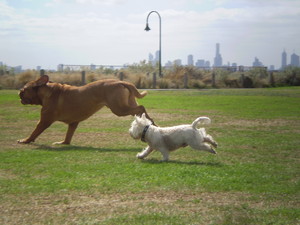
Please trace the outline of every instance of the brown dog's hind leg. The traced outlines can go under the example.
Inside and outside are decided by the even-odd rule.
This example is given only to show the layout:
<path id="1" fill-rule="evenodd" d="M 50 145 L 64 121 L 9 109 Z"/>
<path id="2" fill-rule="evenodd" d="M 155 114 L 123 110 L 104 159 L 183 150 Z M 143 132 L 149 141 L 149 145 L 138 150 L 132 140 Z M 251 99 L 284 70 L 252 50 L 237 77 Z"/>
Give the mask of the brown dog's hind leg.
<path id="1" fill-rule="evenodd" d="M 155 125 L 154 121 L 150 118 L 146 111 L 144 106 L 140 105 L 138 105 L 135 99 L 135 96 L 126 88 L 122 86 L 119 90 L 114 92 L 115 96 L 109 96 L 112 97 L 107 99 L 107 107 L 109 107 L 114 114 L 118 116 L 123 116 L 132 115 L 132 116 L 136 115 L 141 116 L 144 112 L 146 116 L 154 125 Z"/>
<path id="2" fill-rule="evenodd" d="M 122 106 L 114 107 L 110 108 L 113 113 L 118 116 L 125 116 L 132 115 L 132 116 L 136 115 L 141 116 L 144 112 L 145 114 L 145 115 L 152 123 L 152 124 L 156 126 L 153 120 L 150 118 L 145 109 L 144 106 L 141 105 L 134 107 L 126 105 L 124 105 Z"/>
<path id="3" fill-rule="evenodd" d="M 75 122 L 70 124 L 69 124 L 67 133 L 64 141 L 52 143 L 55 145 L 64 144 L 66 144 L 66 145 L 71 143 L 71 140 L 77 127 L 79 123 L 80 122 Z"/>
<path id="4" fill-rule="evenodd" d="M 136 115 L 137 115 L 141 117 L 144 112 L 147 119 L 148 118 L 152 123 L 152 124 L 156 126 L 153 120 L 147 113 L 145 107 L 141 105 L 141 106 L 138 105 L 136 101 L 135 96 L 131 93 L 130 93 L 128 101 L 129 102 L 129 106 L 132 108 L 140 107 L 140 109 L 139 109 L 137 114 L 133 114 Z"/>
<path id="5" fill-rule="evenodd" d="M 140 112 L 134 115 L 137 115 L 141 117 L 144 112 L 146 117 L 146 118 L 150 120 L 154 126 L 157 126 L 153 120 L 147 113 L 144 106 L 140 105 L 142 106 L 137 106 L 141 108 Z"/>

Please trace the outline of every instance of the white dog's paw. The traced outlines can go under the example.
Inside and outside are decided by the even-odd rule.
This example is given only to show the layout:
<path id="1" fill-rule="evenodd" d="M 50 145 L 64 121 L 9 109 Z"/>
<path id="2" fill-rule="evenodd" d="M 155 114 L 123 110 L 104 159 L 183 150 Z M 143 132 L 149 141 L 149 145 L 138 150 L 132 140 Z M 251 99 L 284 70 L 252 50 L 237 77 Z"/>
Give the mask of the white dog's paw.
<path id="1" fill-rule="evenodd" d="M 210 152 L 213 154 L 217 154 L 217 151 L 216 153 L 215 149 L 211 148 Z"/>
<path id="2" fill-rule="evenodd" d="M 139 153 L 135 156 L 139 159 L 144 159 L 144 156 L 140 153 Z"/>
<path id="3" fill-rule="evenodd" d="M 216 148 L 218 147 L 218 143 L 214 141 L 213 141 L 212 145 Z"/>

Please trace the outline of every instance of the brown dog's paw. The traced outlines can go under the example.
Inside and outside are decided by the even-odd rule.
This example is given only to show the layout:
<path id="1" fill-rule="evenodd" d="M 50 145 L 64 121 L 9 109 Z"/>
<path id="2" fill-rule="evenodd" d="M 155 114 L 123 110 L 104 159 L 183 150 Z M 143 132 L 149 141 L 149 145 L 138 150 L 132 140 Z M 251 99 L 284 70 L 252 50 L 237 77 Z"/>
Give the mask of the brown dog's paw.
<path id="1" fill-rule="evenodd" d="M 29 144 L 31 141 L 27 139 L 23 139 L 16 141 L 20 144 Z"/>
<path id="2" fill-rule="evenodd" d="M 67 145 L 71 144 L 64 141 L 59 141 L 61 142 L 55 142 L 51 144 L 53 145 Z"/>

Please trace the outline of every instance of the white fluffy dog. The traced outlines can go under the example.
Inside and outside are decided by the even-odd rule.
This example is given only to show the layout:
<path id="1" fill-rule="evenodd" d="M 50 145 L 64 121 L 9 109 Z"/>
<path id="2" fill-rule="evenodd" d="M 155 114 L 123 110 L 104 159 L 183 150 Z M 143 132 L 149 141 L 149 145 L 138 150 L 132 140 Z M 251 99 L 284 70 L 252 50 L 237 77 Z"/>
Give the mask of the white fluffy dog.
<path id="1" fill-rule="evenodd" d="M 206 132 L 204 128 L 197 129 L 197 125 L 199 122 L 209 124 L 211 120 L 207 117 L 200 117 L 195 120 L 192 124 L 188 125 L 182 125 L 162 128 L 152 125 L 151 121 L 146 118 L 145 113 L 141 117 L 135 116 L 135 119 L 132 123 L 129 132 L 132 138 L 136 139 L 140 139 L 145 142 L 149 144 L 143 151 L 137 154 L 137 158 L 142 159 L 146 157 L 154 150 L 160 151 L 163 156 L 163 161 L 168 161 L 169 157 L 169 152 L 177 149 L 183 147 L 189 146 L 197 150 L 202 150 L 207 151 L 216 155 L 216 151 L 212 148 L 217 146 L 217 144 L 210 135 L 206 134 Z"/>

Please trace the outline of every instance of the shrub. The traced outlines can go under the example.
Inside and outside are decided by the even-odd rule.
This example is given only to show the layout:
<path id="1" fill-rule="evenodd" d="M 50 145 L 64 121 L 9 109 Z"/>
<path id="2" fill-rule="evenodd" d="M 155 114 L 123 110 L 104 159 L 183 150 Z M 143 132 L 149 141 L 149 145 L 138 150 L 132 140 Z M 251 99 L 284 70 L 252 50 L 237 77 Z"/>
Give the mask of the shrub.
<path id="1" fill-rule="evenodd" d="M 283 85 L 296 86 L 300 86 L 300 68 L 298 67 L 287 67 L 281 74 L 280 79 L 280 83 L 285 84 Z"/>
<path id="2" fill-rule="evenodd" d="M 16 84 L 16 81 L 15 76 L 11 75 L 2 75 L 4 76 L 0 76 L 0 84 L 3 88 L 8 89 L 18 89 L 19 87 L 20 86 Z"/>
<path id="3" fill-rule="evenodd" d="M 246 76 L 247 77 L 242 78 L 242 87 L 245 88 L 253 88 L 254 87 L 252 79 L 250 77 Z"/>
<path id="4" fill-rule="evenodd" d="M 175 66 L 167 69 L 163 68 L 163 77 L 156 76 L 156 87 L 165 89 L 170 88 L 178 89 L 179 88 L 208 88 L 212 86 L 212 74 L 215 74 L 215 87 L 224 88 L 224 87 L 235 88 L 243 87 L 245 88 L 279 86 L 291 86 L 300 85 L 300 67 L 287 67 L 284 71 L 278 72 L 273 72 L 272 77 L 264 68 L 256 68 L 242 73 L 238 71 L 234 72 L 222 69 L 216 69 L 207 71 L 191 66 Z M 97 80 L 106 79 L 121 79 L 121 72 L 123 80 L 134 83 L 137 88 L 153 88 L 153 73 L 157 68 L 143 62 L 141 65 L 134 65 L 120 70 L 116 70 L 101 68 L 94 71 L 86 71 L 86 84 Z M 39 76 L 39 72 L 31 70 L 33 71 L 26 71 L 20 74 L 16 75 L 5 74 L 0 76 L 0 86 L 5 89 L 18 89 L 29 81 L 34 80 Z M 51 81 L 66 84 L 78 86 L 82 85 L 81 71 L 69 71 L 65 72 L 46 72 L 49 76 Z M 186 83 L 185 77 L 189 78 Z"/>
<path id="5" fill-rule="evenodd" d="M 26 71 L 16 76 L 17 78 L 17 86 L 20 88 L 24 86 L 24 85 L 30 81 L 37 79 L 38 75 L 36 72 L 30 71 Z"/>
<path id="6" fill-rule="evenodd" d="M 169 81 L 166 79 L 160 79 L 158 82 L 158 87 L 161 89 L 168 89 L 169 87 Z"/>
<path id="7" fill-rule="evenodd" d="M 199 80 L 195 81 L 194 81 L 191 86 L 194 88 L 198 89 L 202 89 L 206 88 L 206 86 L 204 82 Z"/>

